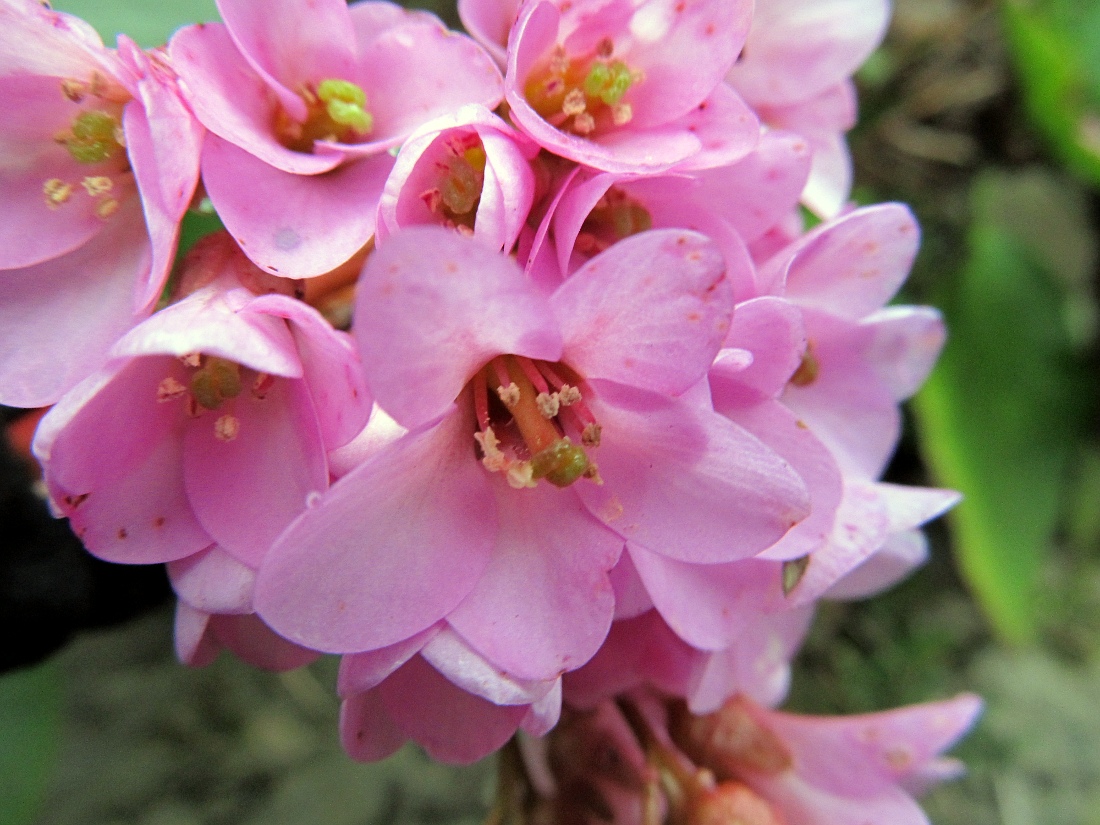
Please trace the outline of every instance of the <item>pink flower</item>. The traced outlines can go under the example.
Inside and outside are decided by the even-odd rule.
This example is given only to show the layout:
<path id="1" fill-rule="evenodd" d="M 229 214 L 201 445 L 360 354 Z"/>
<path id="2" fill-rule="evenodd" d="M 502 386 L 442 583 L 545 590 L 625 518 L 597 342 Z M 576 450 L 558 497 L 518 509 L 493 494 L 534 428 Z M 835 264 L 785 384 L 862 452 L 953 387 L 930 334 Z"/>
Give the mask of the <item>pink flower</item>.
<path id="1" fill-rule="evenodd" d="M 758 139 L 758 123 L 739 97 L 721 81 L 738 53 L 752 13 L 751 3 L 734 0 L 647 0 L 639 5 L 622 0 L 585 0 L 558 4 L 544 0 L 523 5 L 509 39 L 505 91 L 513 121 L 539 144 L 555 154 L 603 171 L 636 173 L 664 171 L 676 165 L 697 168 L 730 164 L 749 151 Z"/>
<path id="2" fill-rule="evenodd" d="M 203 152 L 202 171 L 207 190 L 222 220 L 253 261 L 270 273 L 296 278 L 315 276 L 339 266 L 364 245 L 375 230 L 375 208 L 394 160 L 388 153 L 423 123 L 468 102 L 494 107 L 501 97 L 501 77 L 490 59 L 472 40 L 446 31 L 439 21 L 425 12 L 407 12 L 390 3 L 286 0 L 258 4 L 250 0 L 221 0 L 218 5 L 225 23 L 188 27 L 175 34 L 169 48 L 197 116 L 211 132 Z"/>
<path id="3" fill-rule="evenodd" d="M 349 441 L 362 428 L 370 403 L 349 341 L 306 305 L 278 293 L 259 297 L 238 286 L 232 276 L 237 251 L 213 282 L 141 323 L 113 347 L 109 364 L 67 394 L 42 421 L 34 444 L 53 501 L 91 552 L 108 560 L 129 563 L 151 563 L 183 559 L 216 544 L 246 566 L 255 567 L 280 531 L 328 484 L 327 451 Z"/>
<path id="4" fill-rule="evenodd" d="M 614 607 L 607 575 L 627 539 L 658 554 L 703 563 L 745 558 L 770 545 L 805 515 L 804 487 L 789 467 L 762 444 L 684 393 L 700 382 L 727 331 L 732 296 L 714 245 L 692 232 L 656 231 L 634 236 L 589 262 L 547 298 L 509 259 L 451 232 L 428 226 L 398 233 L 370 258 L 360 282 L 355 326 L 369 383 L 381 407 L 409 431 L 343 477 L 285 533 L 261 567 L 255 600 L 260 614 L 272 627 L 302 645 L 332 652 L 370 651 L 398 643 L 444 619 L 482 657 L 514 678 L 549 680 L 591 658 L 607 631 Z"/>
<path id="5" fill-rule="evenodd" d="M 443 225 L 478 238 L 499 251 L 511 251 L 528 217 L 535 194 L 535 176 L 530 164 L 539 148 L 482 106 L 468 106 L 451 115 L 427 123 L 404 143 L 382 194 L 376 240 L 380 244 L 399 228 L 430 223 Z"/>
<path id="6" fill-rule="evenodd" d="M 501 747 L 520 729 L 534 736 L 542 736 L 556 724 L 561 708 L 561 679 L 525 680 L 505 675 L 475 651 L 446 623 L 440 623 L 398 644 L 372 652 L 346 656 L 342 659 L 338 689 L 344 700 L 341 711 L 341 739 L 348 754 L 361 761 L 374 761 L 390 755 L 408 740 L 417 741 L 435 760 L 466 764 L 483 758 Z"/>
<path id="7" fill-rule="evenodd" d="M 726 77 L 768 126 L 793 131 L 807 138 L 814 150 L 814 163 L 803 201 L 814 211 L 828 218 L 836 215 L 847 200 L 851 182 L 851 163 L 843 134 L 854 125 L 856 117 L 855 93 L 850 78 L 883 38 L 891 11 L 888 0 L 758 0 L 750 30 L 741 55 Z"/>
<path id="8" fill-rule="evenodd" d="M 144 53 L 123 36 L 117 52 L 108 51 L 87 24 L 30 0 L 0 1 L 0 100 L 7 114 L 0 135 L 5 161 L 0 177 L 4 197 L 0 205 L 0 283 L 5 298 L 0 303 L 0 401 L 19 406 L 45 406 L 100 366 L 113 341 L 148 314 L 161 291 L 173 260 L 180 221 L 196 187 L 201 130 L 179 97 L 174 76 L 158 52 Z"/>
<path id="9" fill-rule="evenodd" d="M 774 812 L 773 822 L 803 825 L 926 825 L 928 820 L 910 794 L 962 772 L 960 763 L 939 756 L 972 726 L 982 707 L 977 696 L 964 694 L 950 700 L 911 706 L 880 713 L 835 718 L 804 716 L 769 710 L 738 696 L 713 715 L 694 718 L 682 713 L 671 720 L 672 737 L 695 763 L 710 768 L 719 782 L 713 793 L 700 799 L 700 805 L 719 809 L 730 802 L 723 796 L 744 796 L 744 789 Z M 698 822 L 715 821 L 698 814 Z"/>

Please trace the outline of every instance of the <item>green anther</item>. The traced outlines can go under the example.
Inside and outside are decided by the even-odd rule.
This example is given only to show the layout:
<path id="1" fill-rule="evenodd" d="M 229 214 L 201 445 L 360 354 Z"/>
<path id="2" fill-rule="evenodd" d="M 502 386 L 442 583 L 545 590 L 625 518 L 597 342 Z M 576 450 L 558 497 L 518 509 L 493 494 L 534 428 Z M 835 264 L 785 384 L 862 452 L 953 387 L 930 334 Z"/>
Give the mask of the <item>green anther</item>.
<path id="1" fill-rule="evenodd" d="M 209 357 L 206 362 L 191 378 L 190 391 L 196 402 L 205 409 L 217 410 L 225 400 L 236 397 L 241 391 L 240 368 L 238 364 L 221 358 Z"/>
<path id="2" fill-rule="evenodd" d="M 591 466 L 587 455 L 582 447 L 574 444 L 567 438 L 561 438 L 531 458 L 532 477 L 543 478 L 558 487 L 567 487 L 582 477 Z"/>
<path id="3" fill-rule="evenodd" d="M 373 116 L 366 111 L 367 97 L 362 88 L 348 81 L 330 78 L 322 81 L 317 88 L 317 96 L 325 105 L 325 111 L 335 124 L 349 127 L 361 135 L 369 132 L 373 126 Z"/>
<path id="4" fill-rule="evenodd" d="M 584 81 L 584 90 L 587 96 L 597 98 L 609 105 L 614 105 L 620 102 L 622 98 L 633 82 L 633 76 L 628 66 L 621 61 L 615 61 L 611 63 L 597 62 L 592 65 Z"/>
<path id="5" fill-rule="evenodd" d="M 121 147 L 116 136 L 120 124 L 116 118 L 104 112 L 93 110 L 89 110 L 82 113 L 73 120 L 71 136 L 62 140 L 73 159 L 81 163 L 100 163 L 112 157 Z"/>

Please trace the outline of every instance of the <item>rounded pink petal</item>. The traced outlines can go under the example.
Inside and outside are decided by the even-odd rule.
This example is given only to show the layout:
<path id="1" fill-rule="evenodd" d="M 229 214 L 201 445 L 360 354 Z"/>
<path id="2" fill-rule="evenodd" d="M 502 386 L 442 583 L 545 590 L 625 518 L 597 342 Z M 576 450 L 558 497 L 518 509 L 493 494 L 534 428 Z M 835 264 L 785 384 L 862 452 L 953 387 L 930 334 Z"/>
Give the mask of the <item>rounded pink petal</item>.
<path id="1" fill-rule="evenodd" d="M 851 76 L 883 38 L 890 15 L 890 3 L 886 0 L 758 0 L 743 55 L 726 77 L 753 102 L 781 104 L 801 101 Z"/>
<path id="2" fill-rule="evenodd" d="M 843 576 L 823 594 L 824 598 L 832 600 L 854 600 L 868 598 L 894 586 L 927 561 L 929 554 L 927 539 L 920 530 L 909 530 L 893 535 L 868 559 Z"/>
<path id="3" fill-rule="evenodd" d="M 476 649 L 498 667 L 515 676 L 528 679 L 552 679 L 583 664 L 596 652 L 610 625 L 615 604 L 607 574 L 621 551 L 623 540 L 591 516 L 572 492 L 542 484 L 535 488 L 516 491 L 496 479 L 497 512 L 500 526 L 491 562 L 472 592 L 448 617 L 448 622 Z"/>
<path id="4" fill-rule="evenodd" d="M 177 657 L 183 663 L 191 667 L 204 667 L 214 662 L 221 651 L 221 647 L 215 640 L 212 633 L 208 632 L 211 614 L 194 608 L 182 600 L 177 603 L 174 624 L 174 638 Z"/>
<path id="5" fill-rule="evenodd" d="M 258 613 L 281 634 L 295 642 L 327 652 L 357 652 L 389 646 L 425 629 L 450 612 L 473 589 L 489 561 L 496 521 L 485 472 L 476 460 L 472 443 L 473 423 L 456 411 L 428 430 L 409 434 L 339 480 L 283 534 L 264 560 L 257 579 L 255 602 Z"/>
<path id="6" fill-rule="evenodd" d="M 216 411 L 208 411 L 188 422 L 184 440 L 183 473 L 191 507 L 203 527 L 225 550 L 244 563 L 257 568 L 281 531 L 304 510 L 310 497 L 319 495 L 329 485 L 325 451 L 307 386 L 300 380 L 276 379 L 261 398 L 248 389 Z M 235 437 L 226 440 L 217 427 L 226 415 L 237 421 Z"/>
<path id="7" fill-rule="evenodd" d="M 356 44 L 349 17 L 347 3 L 342 0 L 266 0 L 261 5 L 249 0 L 218 0 L 218 9 L 228 31 L 242 54 L 273 90 L 294 96 L 298 88 L 329 78 L 350 79 L 356 55 Z"/>
<path id="8" fill-rule="evenodd" d="M 266 670 L 281 672 L 303 667 L 317 659 L 319 654 L 315 651 L 298 646 L 276 634 L 254 614 L 239 615 L 211 615 L 209 627 L 216 639 L 239 658 L 256 667 Z"/>
<path id="9" fill-rule="evenodd" d="M 669 399 L 602 381 L 596 381 L 596 398 L 589 403 L 603 430 L 602 445 L 592 452 L 605 485 L 579 484 L 576 489 L 594 514 L 630 541 L 662 555 L 692 563 L 720 563 L 755 555 L 775 542 L 809 513 L 806 487 L 785 461 L 754 437 L 722 416 L 682 400 Z"/>
<path id="10" fill-rule="evenodd" d="M 264 163 L 295 174 L 315 175 L 333 169 L 343 160 L 339 153 L 306 154 L 288 149 L 276 140 L 273 125 L 276 104 L 272 99 L 271 88 L 239 52 L 225 26 L 216 22 L 182 28 L 172 38 L 168 47 L 172 65 L 178 71 L 189 103 L 199 121 L 214 134 L 246 151 Z M 304 103 L 296 94 L 284 92 L 283 106 L 301 106 L 303 111 L 298 115 L 304 119 Z M 203 169 L 204 178 L 208 184 L 210 173 Z"/>
<path id="11" fill-rule="evenodd" d="M 736 641 L 748 625 L 762 609 L 763 603 L 781 592 L 780 564 L 750 559 L 724 564 L 709 565 L 687 564 L 651 552 L 630 543 L 627 550 L 658 611 L 677 635 L 694 648 L 712 651 L 725 649 Z"/>
<path id="12" fill-rule="evenodd" d="M 451 764 L 470 764 L 499 749 L 512 736 L 527 713 L 526 705 L 498 706 L 453 685 L 420 657 L 415 657 L 377 688 L 383 706 L 399 730 L 422 746 L 433 759 Z"/>
<path id="13" fill-rule="evenodd" d="M 385 154 L 349 162 L 323 175 L 292 174 L 274 167 L 237 146 L 213 136 L 207 136 L 201 167 L 209 196 L 229 232 L 252 261 L 270 273 L 290 278 L 304 278 L 323 274 L 346 262 L 368 241 L 375 228 L 375 211 L 393 159 Z"/>
<path id="14" fill-rule="evenodd" d="M 168 571 L 172 586 L 178 597 L 196 609 L 208 613 L 227 613 L 239 614 L 252 612 L 252 594 L 255 577 L 255 571 L 241 563 L 216 545 L 201 552 L 168 564 Z"/>
<path id="15" fill-rule="evenodd" d="M 515 0 L 460 0 L 457 3 L 459 16 L 463 26 L 490 54 L 502 69 L 507 65 L 507 45 L 509 33 L 516 18 L 520 3 Z"/>
<path id="16" fill-rule="evenodd" d="M 0 288 L 4 295 L 0 308 L 0 403 L 22 407 L 40 407 L 55 402 L 64 392 L 103 365 L 109 348 L 144 316 L 133 313 L 134 294 L 149 268 L 149 243 L 136 199 L 122 207 L 93 239 L 71 253 L 25 269 L 0 270 Z"/>
<path id="17" fill-rule="evenodd" d="M 411 428 L 435 419 L 449 409 L 475 371 L 496 355 L 511 353 L 554 362 L 561 357 L 561 340 L 551 308 L 542 293 L 524 277 L 516 262 L 476 241 L 438 226 L 411 227 L 396 235 L 369 257 L 357 288 L 354 334 L 359 344 L 367 380 L 380 405 L 401 424 Z"/>
<path id="18" fill-rule="evenodd" d="M 867 356 L 883 383 L 888 386 L 897 401 L 905 400 L 916 392 L 925 381 L 942 349 L 946 336 L 943 318 L 939 311 L 931 307 L 890 306 L 864 319 L 863 325 L 873 328 L 874 336 Z"/>
<path id="19" fill-rule="evenodd" d="M 183 485 L 181 465 L 183 459 L 180 432 L 186 416 L 178 404 L 157 402 L 157 386 L 165 377 L 183 378 L 181 365 L 168 358 L 145 358 L 122 363 L 112 371 L 95 376 L 74 390 L 68 402 L 57 405 L 42 421 L 34 450 L 44 465 L 45 477 L 55 502 L 90 552 L 106 560 L 127 563 L 155 563 L 180 559 L 205 548 L 213 541 L 195 520 Z"/>
<path id="20" fill-rule="evenodd" d="M 440 623 L 397 643 L 372 651 L 344 655 L 341 659 L 338 676 L 337 689 L 338 694 L 345 698 L 371 690 L 415 655 L 421 651 L 425 644 L 444 628 L 444 623 Z"/>
<path id="21" fill-rule="evenodd" d="M 361 432 L 371 413 L 372 399 L 364 381 L 356 347 L 350 336 L 336 330 L 314 309 L 303 302 L 280 295 L 265 295 L 249 303 L 243 312 L 270 315 L 288 320 L 303 367 L 303 373 L 326 450 L 333 450 L 345 445 Z"/>
<path id="22" fill-rule="evenodd" d="M 715 245 L 702 235 L 676 230 L 655 230 L 628 237 L 584 265 L 553 294 L 550 302 L 560 322 L 565 345 L 562 359 L 587 379 L 606 378 L 624 384 L 671 395 L 680 394 L 705 375 L 729 329 L 733 298 L 722 257 Z"/>
<path id="23" fill-rule="evenodd" d="M 804 307 L 818 309 L 844 318 L 858 319 L 882 307 L 896 292 L 909 273 L 919 242 L 919 229 L 911 212 L 901 204 L 884 204 L 859 209 L 813 230 L 787 251 L 768 264 L 761 276 L 761 283 L 784 284 L 784 296 Z"/>
<path id="24" fill-rule="evenodd" d="M 737 304 L 725 347 L 750 352 L 752 361 L 738 370 L 733 363 L 716 364 L 711 373 L 741 386 L 745 401 L 754 401 L 758 398 L 775 398 L 782 392 L 801 362 L 806 345 L 806 338 L 800 311 L 792 304 L 780 298 L 765 296 Z"/>
<path id="25" fill-rule="evenodd" d="M 399 729 L 385 706 L 378 689 L 346 697 L 341 705 L 339 726 L 342 746 L 349 756 L 357 761 L 371 762 L 390 757 L 408 741 L 408 736 Z"/>
<path id="26" fill-rule="evenodd" d="M 440 632 L 432 637 L 422 650 L 422 657 L 450 682 L 460 688 L 497 705 L 527 705 L 544 697 L 554 689 L 556 679 L 525 679 L 504 672 L 475 649 L 450 626 L 445 626 Z"/>

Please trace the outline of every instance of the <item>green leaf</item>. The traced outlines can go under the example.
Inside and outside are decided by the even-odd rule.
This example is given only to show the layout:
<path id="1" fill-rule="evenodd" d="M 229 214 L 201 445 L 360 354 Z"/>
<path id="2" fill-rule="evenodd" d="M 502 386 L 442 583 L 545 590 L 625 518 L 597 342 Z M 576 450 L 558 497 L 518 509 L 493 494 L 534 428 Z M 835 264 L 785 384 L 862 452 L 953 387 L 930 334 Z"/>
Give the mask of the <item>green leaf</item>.
<path id="1" fill-rule="evenodd" d="M 125 33 L 142 46 L 153 47 L 164 44 L 174 31 L 184 25 L 219 19 L 214 0 L 174 0 L 170 3 L 150 0 L 56 0 L 50 4 L 56 9 L 77 15 L 90 23 L 97 29 L 108 45 L 114 45 L 117 33 Z"/>
<path id="2" fill-rule="evenodd" d="M 1007 42 L 1020 82 L 1029 115 L 1061 160 L 1074 172 L 1100 187 L 1100 4 L 1094 0 L 1050 0 L 1025 5 L 1021 0 L 1004 3 L 1003 12 Z"/>
<path id="3" fill-rule="evenodd" d="M 22 825 L 33 821 L 40 806 L 59 749 L 62 695 L 60 676 L 56 665 L 49 663 L 35 668 L 12 672 L 0 678 L 0 825 Z"/>
<path id="4" fill-rule="evenodd" d="M 969 236 L 969 261 L 943 301 L 950 336 L 942 360 L 915 404 L 925 453 L 939 482 L 963 491 L 965 499 L 951 516 L 960 568 L 998 632 L 1009 641 L 1025 642 L 1033 638 L 1041 612 L 1036 576 L 1060 513 L 1069 461 L 1077 441 L 1085 385 L 1074 364 L 1065 317 L 1065 295 L 1030 246 L 992 217 L 1003 209 L 1007 188 L 1000 179 L 986 176 L 975 185 L 975 220 Z"/>

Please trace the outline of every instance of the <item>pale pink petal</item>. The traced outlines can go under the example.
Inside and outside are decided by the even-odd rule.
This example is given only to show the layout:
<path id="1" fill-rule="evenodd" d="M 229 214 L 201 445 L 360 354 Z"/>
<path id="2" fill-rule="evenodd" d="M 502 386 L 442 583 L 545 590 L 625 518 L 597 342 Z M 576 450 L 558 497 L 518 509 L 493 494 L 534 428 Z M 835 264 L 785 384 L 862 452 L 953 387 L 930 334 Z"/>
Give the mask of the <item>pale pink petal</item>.
<path id="1" fill-rule="evenodd" d="M 357 48 L 361 52 L 365 45 L 389 30 L 410 22 L 431 23 L 443 28 L 442 22 L 434 15 L 425 9 L 415 8 L 406 9 L 395 3 L 378 0 L 358 0 L 347 5 L 348 13 L 355 36 Z"/>
<path id="2" fill-rule="evenodd" d="M 282 295 L 269 295 L 260 297 L 248 304 L 243 313 L 269 314 L 289 320 L 297 349 L 303 365 L 303 377 L 307 385 L 326 450 L 331 450 L 345 445 L 361 432 L 370 415 L 372 400 L 364 381 L 354 341 L 345 333 L 336 331 L 316 310 L 304 303 Z"/>
<path id="3" fill-rule="evenodd" d="M 799 310 L 787 301 L 769 295 L 737 304 L 725 346 L 749 352 L 752 357 L 752 362 L 737 370 L 732 362 L 715 364 L 712 373 L 743 387 L 745 400 L 751 402 L 753 394 L 760 398 L 774 398 L 780 394 L 801 362 L 806 343 L 806 338 Z"/>
<path id="4" fill-rule="evenodd" d="M 785 283 L 785 297 L 804 307 L 818 309 L 844 318 L 858 319 L 882 307 L 896 292 L 908 274 L 919 243 L 919 230 L 911 212 L 899 203 L 860 208 L 831 222 L 821 225 L 798 241 L 793 248 L 769 263 L 762 277 L 762 283 Z M 779 275 L 775 282 L 768 276 Z"/>
<path id="5" fill-rule="evenodd" d="M 389 646 L 425 629 L 450 612 L 473 588 L 489 561 L 496 521 L 485 472 L 476 460 L 472 443 L 473 422 L 456 411 L 427 431 L 410 434 L 339 480 L 317 503 L 292 524 L 268 554 L 258 576 L 255 599 L 257 611 L 275 629 L 289 639 L 325 652 L 357 652 Z"/>
<path id="6" fill-rule="evenodd" d="M 346 3 L 342 0 L 266 0 L 261 4 L 248 0 L 218 0 L 219 13 L 241 54 L 272 89 L 292 96 L 300 86 L 315 84 L 326 78 L 349 79 L 355 63 L 356 46 Z"/>
<path id="7" fill-rule="evenodd" d="M 111 346 L 143 317 L 133 314 L 134 293 L 149 268 L 149 241 L 135 200 L 118 211 L 98 235 L 75 251 L 32 267 L 0 271 L 0 288 L 4 296 L 0 311 L 0 402 L 11 406 L 40 407 L 54 402 L 67 390 L 102 365 Z"/>
<path id="8" fill-rule="evenodd" d="M 550 302 L 560 322 L 565 345 L 563 360 L 588 379 L 603 378 L 653 391 L 673 395 L 681 393 L 705 375 L 729 329 L 733 297 L 719 250 L 702 235 L 674 230 L 654 230 L 626 238 L 584 265 L 555 292 Z"/>
<path id="9" fill-rule="evenodd" d="M 496 494 L 499 530 L 491 562 L 471 594 L 448 616 L 448 623 L 487 659 L 513 676 L 529 679 L 552 679 L 583 664 L 596 652 L 611 623 L 614 601 L 607 574 L 622 550 L 622 539 L 591 516 L 573 493 L 544 484 L 533 489 L 516 491 L 497 478 L 493 486 Z"/>
<path id="10" fill-rule="evenodd" d="M 42 422 L 35 452 L 44 463 L 46 480 L 55 501 L 89 551 L 107 560 L 126 563 L 155 563 L 179 559 L 206 548 L 213 541 L 194 519 L 182 482 L 182 450 L 180 432 L 186 415 L 178 403 L 159 403 L 156 387 L 165 377 L 183 378 L 181 365 L 168 358 L 146 358 L 121 363 L 119 367 L 94 377 L 74 391 L 71 404 L 58 404 Z"/>
<path id="11" fill-rule="evenodd" d="M 191 667 L 204 667 L 216 660 L 221 651 L 221 647 L 215 640 L 212 633 L 208 633 L 210 614 L 192 607 L 182 600 L 177 603 L 174 624 L 174 634 L 176 655 L 182 663 Z"/>
<path id="12" fill-rule="evenodd" d="M 340 718 L 340 735 L 343 748 L 352 759 L 364 762 L 374 762 L 391 756 L 408 741 L 408 736 L 399 729 L 384 705 L 378 689 L 346 697 L 341 705 Z"/>
<path id="13" fill-rule="evenodd" d="M 702 170 L 729 165 L 741 161 L 757 144 L 761 133 L 760 123 L 755 113 L 736 92 L 726 85 L 720 83 L 707 98 L 680 118 L 659 128 L 666 130 L 682 130 L 692 135 L 699 143 L 699 150 L 676 165 L 677 171 Z"/>
<path id="14" fill-rule="evenodd" d="M 532 703 L 520 724 L 520 728 L 531 737 L 542 737 L 555 727 L 560 718 L 563 698 L 563 687 L 561 679 L 555 681 L 553 689 L 543 697 Z"/>
<path id="15" fill-rule="evenodd" d="M 449 626 L 445 627 L 428 641 L 421 652 L 423 659 L 429 663 L 451 683 L 463 690 L 478 696 L 496 705 L 525 705 L 542 698 L 554 689 L 555 679 L 524 679 L 502 671 L 493 663 L 489 661 Z"/>
<path id="16" fill-rule="evenodd" d="M 496 355 L 511 353 L 554 362 L 561 358 L 561 340 L 553 314 L 544 296 L 525 278 L 515 262 L 480 243 L 440 227 L 426 226 L 404 230 L 370 256 L 358 285 L 353 333 L 359 344 L 367 380 L 381 406 L 400 423 L 411 428 L 437 418 L 448 409 L 475 371 Z"/>
<path id="17" fill-rule="evenodd" d="M 837 463 L 830 452 L 798 418 L 780 403 L 771 400 L 751 405 L 729 404 L 726 398 L 727 382 L 712 378 L 712 393 L 715 409 L 759 439 L 790 464 L 807 486 L 810 494 L 811 510 L 809 516 L 793 528 L 777 542 L 762 553 L 760 557 L 772 560 L 788 560 L 802 557 L 817 549 L 830 538 L 842 495 L 843 479 Z"/>
<path id="18" fill-rule="evenodd" d="M 904 777 L 933 759 L 957 741 L 973 724 L 982 708 L 982 700 L 971 694 L 961 694 L 953 699 L 903 707 L 891 711 L 844 717 L 805 717 L 782 713 L 761 713 L 760 720 L 776 733 L 791 751 L 801 779 L 822 791 L 852 798 L 854 802 L 893 787 Z"/>
<path id="19" fill-rule="evenodd" d="M 29 267 L 74 250 L 103 230 L 107 224 L 94 213 L 98 202 L 85 194 L 80 182 L 89 174 L 98 175 L 101 169 L 77 162 L 53 137 L 68 130 L 82 108 L 62 96 L 58 78 L 26 75 L 0 77 L 0 106 L 6 115 L 0 141 L 0 152 L 6 161 L 0 167 L 0 190 L 4 193 L 0 209 L 0 270 Z M 55 179 L 70 185 L 73 190 L 67 201 L 57 206 L 48 203 L 43 189 L 47 182 Z"/>
<path id="20" fill-rule="evenodd" d="M 0 74 L 24 73 L 57 77 L 85 78 L 108 62 L 109 58 L 101 39 L 92 26 L 76 16 L 53 10 L 34 0 L 5 0 L 0 5 Z"/>
<path id="21" fill-rule="evenodd" d="M 793 604 L 806 604 L 818 598 L 844 576 L 863 563 L 883 545 L 890 533 L 890 527 L 884 500 L 872 484 L 849 483 L 845 488 L 841 504 L 837 511 L 832 533 L 826 544 L 813 553 L 803 575 L 789 597 Z"/>
<path id="22" fill-rule="evenodd" d="M 489 1 L 485 0 L 458 0 L 458 13 L 463 26 L 491 55 L 502 69 L 507 65 L 507 45 L 509 33 L 516 18 L 520 3 L 516 0 Z"/>
<path id="23" fill-rule="evenodd" d="M 257 568 L 282 530 L 305 509 L 307 502 L 329 486 L 325 452 L 308 389 L 302 380 L 276 379 L 261 398 L 247 388 L 216 411 L 208 411 L 188 422 L 184 439 L 183 473 L 188 497 L 196 517 L 215 541 L 241 562 Z M 227 439 L 218 426 L 226 415 L 236 420 L 234 437 Z"/>
<path id="24" fill-rule="evenodd" d="M 350 698 L 355 694 L 371 690 L 420 651 L 445 625 L 441 622 L 404 640 L 380 649 L 361 653 L 347 654 L 341 658 L 337 686 L 337 692 L 341 697 Z"/>
<path id="25" fill-rule="evenodd" d="M 851 76 L 883 38 L 890 15 L 889 0 L 759 0 L 742 57 L 727 75 L 728 79 L 755 103 L 790 103 L 803 100 Z"/>
<path id="26" fill-rule="evenodd" d="M 653 604 L 638 573 L 631 560 L 630 554 L 624 552 L 608 575 L 613 588 L 615 603 L 615 621 L 634 618 L 652 609 Z"/>
<path id="27" fill-rule="evenodd" d="M 495 108 L 503 96 L 503 81 L 499 71 L 487 53 L 470 38 L 443 28 L 436 22 L 418 20 L 386 30 L 362 48 L 356 74 L 348 79 L 359 84 L 367 95 L 367 108 L 373 118 L 373 127 L 368 144 L 341 146 L 354 153 L 397 145 L 420 126 L 433 118 L 448 114 L 464 104 L 479 104 L 489 109 Z"/>
<path id="28" fill-rule="evenodd" d="M 788 464 L 750 434 L 723 417 L 680 400 L 669 399 L 602 381 L 595 381 L 596 398 L 590 404 L 603 429 L 603 444 L 593 452 L 605 485 L 579 484 L 575 487 L 593 513 L 626 538 L 654 552 L 694 564 L 723 562 L 752 556 L 771 545 L 809 513 L 806 488 Z"/>
<path id="29" fill-rule="evenodd" d="M 694 648 L 712 651 L 722 650 L 734 643 L 761 609 L 765 601 L 781 592 L 780 564 L 751 559 L 725 564 L 708 565 L 688 564 L 671 559 L 630 543 L 627 550 L 658 611 L 676 634 Z"/>
<path id="30" fill-rule="evenodd" d="M 239 615 L 213 615 L 210 620 L 209 628 L 220 643 L 245 662 L 261 669 L 282 672 L 305 666 L 318 658 L 318 652 L 301 647 L 276 634 L 254 614 Z"/>
<path id="31" fill-rule="evenodd" d="M 214 355 L 271 375 L 295 378 L 302 376 L 302 366 L 297 354 L 293 337 L 282 319 L 258 314 L 246 315 L 237 311 L 255 296 L 244 289 L 225 291 L 222 284 L 215 283 L 160 311 L 145 323 L 133 329 L 115 345 L 111 353 L 114 358 L 160 355 L 184 356 L 195 353 Z"/>
<path id="32" fill-rule="evenodd" d="M 329 468 L 333 478 L 339 478 L 347 474 L 356 467 L 408 433 L 407 429 L 398 424 L 378 405 L 374 403 L 367 424 L 353 440 L 341 447 L 329 452 Z"/>
<path id="33" fill-rule="evenodd" d="M 415 657 L 377 688 L 384 707 L 401 731 L 422 746 L 433 759 L 448 763 L 469 764 L 499 749 L 515 732 L 528 710 L 526 705 L 498 706 L 453 685 L 420 657 Z"/>
<path id="34" fill-rule="evenodd" d="M 188 101 L 199 121 L 214 134 L 246 151 L 263 162 L 292 173 L 315 175 L 332 169 L 341 163 L 342 155 L 338 153 L 308 154 L 287 149 L 276 139 L 273 127 L 276 103 L 272 99 L 268 84 L 257 74 L 238 50 L 225 26 L 214 22 L 180 29 L 171 39 L 168 49 L 172 64 L 178 72 Z M 302 107 L 298 117 L 304 118 L 305 103 L 295 94 L 284 92 L 283 106 Z M 204 178 L 210 175 L 204 168 Z"/>
<path id="35" fill-rule="evenodd" d="M 802 195 L 802 203 L 816 215 L 828 219 L 838 216 L 848 203 L 851 192 L 853 173 L 852 159 L 844 136 L 839 134 L 815 141 L 811 170 Z"/>
<path id="36" fill-rule="evenodd" d="M 937 359 L 945 341 L 946 333 L 942 316 L 934 307 L 891 306 L 872 314 L 863 320 L 863 325 L 874 328 L 874 336 L 867 354 L 882 382 L 889 387 L 896 401 L 905 400 L 917 391 L 926 379 Z"/>
<path id="37" fill-rule="evenodd" d="M 809 350 L 818 369 L 808 380 L 789 384 L 781 400 L 806 423 L 818 438 L 830 448 L 842 469 L 861 478 L 874 478 L 881 474 L 895 447 L 900 433 L 900 414 L 891 388 L 879 378 L 879 372 L 867 356 L 876 341 L 875 327 L 856 324 L 820 312 L 808 310 L 803 313 Z"/>
<path id="38" fill-rule="evenodd" d="M 845 575 L 823 594 L 823 599 L 850 600 L 867 598 L 890 588 L 905 578 L 928 559 L 928 541 L 920 530 L 910 530 L 893 535 L 868 559 Z"/>
<path id="39" fill-rule="evenodd" d="M 252 594 L 255 577 L 255 571 L 245 566 L 216 545 L 201 552 L 168 564 L 168 573 L 174 590 L 180 599 L 196 609 L 208 613 L 226 613 L 239 614 L 252 612 Z"/>
<path id="40" fill-rule="evenodd" d="M 724 702 L 737 692 L 759 703 L 769 706 L 777 705 L 786 697 L 790 682 L 791 662 L 809 630 L 814 614 L 814 606 L 808 605 L 772 613 L 748 615 L 740 635 L 730 647 L 701 657 L 686 696 L 691 713 L 704 714 L 718 710 Z"/>
<path id="41" fill-rule="evenodd" d="M 330 271 L 351 258 L 369 239 L 374 230 L 376 207 L 394 159 L 385 153 L 346 163 L 324 175 L 293 174 L 279 169 L 239 147 L 210 134 L 203 147 L 202 168 L 207 191 L 224 224 L 248 257 L 267 272 L 289 278 L 311 277 Z"/>

